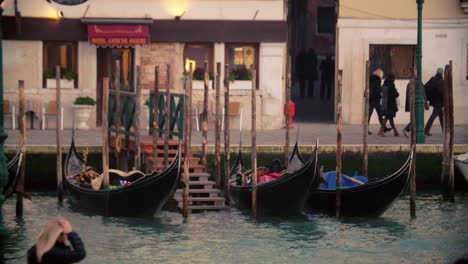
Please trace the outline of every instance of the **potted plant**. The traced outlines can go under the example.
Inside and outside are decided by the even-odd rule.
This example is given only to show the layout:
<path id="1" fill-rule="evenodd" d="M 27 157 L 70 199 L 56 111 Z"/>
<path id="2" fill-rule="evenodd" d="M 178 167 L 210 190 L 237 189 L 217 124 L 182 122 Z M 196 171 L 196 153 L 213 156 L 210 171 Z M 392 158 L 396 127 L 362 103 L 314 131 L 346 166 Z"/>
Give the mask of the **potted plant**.
<path id="1" fill-rule="evenodd" d="M 252 75 L 250 71 L 245 67 L 241 66 L 242 67 L 237 67 L 233 69 L 229 72 L 229 81 L 231 82 L 230 87 L 232 89 L 246 90 L 250 90 L 252 87 L 251 79 L 252 81 Z"/>
<path id="2" fill-rule="evenodd" d="M 96 102 L 93 98 L 87 96 L 85 97 L 77 97 L 73 103 L 74 115 L 76 127 L 78 129 L 85 130 L 89 130 L 88 121 L 90 117 L 91 111 Z"/>
<path id="3" fill-rule="evenodd" d="M 192 84 L 192 88 L 195 89 L 204 89 L 204 78 L 205 72 L 203 68 L 196 68 L 193 73 Z M 212 81 L 214 78 L 214 74 L 210 72 L 209 73 L 209 79 L 210 79 L 209 83 L 209 87 L 212 87 Z"/>
<path id="4" fill-rule="evenodd" d="M 60 80 L 60 87 L 62 88 L 66 88 L 70 89 L 74 88 L 74 84 L 76 79 L 77 79 L 78 75 L 75 71 L 70 70 L 63 73 Z M 56 88 L 56 74 L 54 70 L 50 69 L 44 71 L 43 75 L 46 80 L 46 87 L 49 88 Z"/>

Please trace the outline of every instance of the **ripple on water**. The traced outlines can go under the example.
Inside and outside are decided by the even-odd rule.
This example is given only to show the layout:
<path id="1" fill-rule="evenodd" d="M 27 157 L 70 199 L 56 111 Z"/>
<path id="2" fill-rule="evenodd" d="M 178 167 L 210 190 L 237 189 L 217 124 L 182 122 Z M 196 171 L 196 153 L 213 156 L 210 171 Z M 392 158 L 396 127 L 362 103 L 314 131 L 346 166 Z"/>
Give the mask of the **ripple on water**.
<path id="1" fill-rule="evenodd" d="M 57 205 L 55 196 L 50 193 L 33 193 L 34 202 L 25 202 L 24 219 L 15 219 L 15 200 L 10 200 L 5 203 L 4 210 L 5 223 L 9 229 L 13 231 L 12 237 L 3 245 L 7 263 L 26 263 L 25 254 L 40 231 L 42 225 L 51 215 L 61 215 L 70 220 L 83 239 L 89 254 L 83 263 L 214 263 L 309 263 L 313 262 L 330 263 L 449 263 L 468 252 L 468 193 L 458 193 L 455 204 L 448 203 L 437 193 L 419 193 L 417 201 L 417 218 L 413 219 L 409 218 L 409 199 L 405 197 L 394 204 L 382 217 L 374 219 L 362 218 L 344 218 L 340 220 L 320 214 L 307 214 L 292 218 L 278 218 L 270 217 L 260 218 L 254 221 L 247 215 L 235 210 L 215 213 L 211 212 L 190 215 L 189 220 L 184 220 L 179 213 L 163 212 L 157 216 L 148 218 L 103 217 L 72 211 L 66 202 L 63 207 Z"/>

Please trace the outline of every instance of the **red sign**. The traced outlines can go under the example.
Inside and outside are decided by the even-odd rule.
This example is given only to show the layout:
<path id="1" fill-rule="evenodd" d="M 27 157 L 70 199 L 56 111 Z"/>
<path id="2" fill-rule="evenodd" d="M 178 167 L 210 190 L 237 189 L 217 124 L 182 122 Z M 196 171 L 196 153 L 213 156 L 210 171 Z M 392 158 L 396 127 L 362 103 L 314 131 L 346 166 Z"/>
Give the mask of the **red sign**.
<path id="1" fill-rule="evenodd" d="M 103 25 L 89 24 L 88 29 L 89 43 L 101 47 L 129 47 L 139 45 L 149 45 L 149 29 L 148 25 Z"/>

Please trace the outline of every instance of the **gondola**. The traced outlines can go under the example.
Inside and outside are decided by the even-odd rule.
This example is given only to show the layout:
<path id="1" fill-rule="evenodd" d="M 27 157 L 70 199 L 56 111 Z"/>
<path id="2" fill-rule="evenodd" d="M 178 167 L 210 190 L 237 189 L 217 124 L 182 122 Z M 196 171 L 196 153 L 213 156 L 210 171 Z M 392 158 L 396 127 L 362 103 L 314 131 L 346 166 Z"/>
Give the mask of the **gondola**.
<path id="1" fill-rule="evenodd" d="M 467 182 L 468 182 L 468 152 L 466 153 L 454 156 L 454 160 L 460 170 Z"/>
<path id="2" fill-rule="evenodd" d="M 414 155 L 414 147 L 407 160 L 399 170 L 388 176 L 369 180 L 369 182 L 358 186 L 343 188 L 341 190 L 341 215 L 348 217 L 377 217 L 384 213 L 408 188 L 412 162 Z M 318 188 L 311 191 L 306 203 L 306 211 L 315 212 L 320 212 L 335 216 L 336 190 L 332 189 L 322 189 Z"/>
<path id="3" fill-rule="evenodd" d="M 64 183 L 65 190 L 69 193 L 69 196 L 72 206 L 79 209 L 107 216 L 151 216 L 159 212 L 163 206 L 175 191 L 176 186 L 180 179 L 181 172 L 180 170 L 181 154 L 180 149 L 171 164 L 163 171 L 159 173 L 155 172 L 139 176 L 140 172 L 132 173 L 125 175 L 126 182 L 131 184 L 124 184 L 107 189 L 100 189 L 96 190 L 75 181 L 75 176 L 81 175 L 84 166 L 86 172 L 94 172 L 100 174 L 91 167 L 85 165 L 83 160 L 77 152 L 73 139 L 65 162 L 64 171 L 65 178 Z M 114 175 L 115 179 L 122 176 Z M 112 177 L 110 181 L 112 184 Z"/>
<path id="4" fill-rule="evenodd" d="M 298 150 L 297 142 L 294 148 L 293 153 L 290 157 L 290 164 L 286 174 L 273 181 L 261 183 L 254 186 L 248 182 L 244 185 L 240 185 L 236 179 L 232 179 L 238 175 L 242 175 L 246 173 L 248 169 L 243 160 L 241 150 L 238 154 L 231 171 L 230 193 L 231 205 L 241 210 L 250 210 L 252 207 L 252 192 L 253 188 L 257 188 L 257 213 L 260 215 L 293 215 L 301 213 L 310 188 L 317 188 L 319 181 L 317 169 L 318 155 L 317 145 L 309 161 L 306 163 L 297 160 L 298 155 L 295 154 Z"/>
<path id="5" fill-rule="evenodd" d="M 9 161 L 7 165 L 8 173 L 8 180 L 7 185 L 4 187 L 3 194 L 7 200 L 9 198 L 16 192 L 16 188 L 19 180 L 20 174 L 20 170 L 23 158 L 23 153 L 21 148 L 14 157 Z"/>

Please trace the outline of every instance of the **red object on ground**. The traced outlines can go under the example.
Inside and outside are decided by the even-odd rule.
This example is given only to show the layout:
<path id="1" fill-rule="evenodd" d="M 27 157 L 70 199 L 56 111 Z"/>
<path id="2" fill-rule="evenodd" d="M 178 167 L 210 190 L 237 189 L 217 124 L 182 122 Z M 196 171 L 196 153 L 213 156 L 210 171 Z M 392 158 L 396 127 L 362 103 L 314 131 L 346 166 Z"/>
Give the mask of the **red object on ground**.
<path id="1" fill-rule="evenodd" d="M 295 115 L 295 103 L 292 101 L 290 101 L 290 116 L 289 121 L 290 129 L 294 129 L 293 123 L 293 119 Z M 287 107 L 285 103 L 284 105 L 284 114 L 286 117 L 286 107 Z"/>

